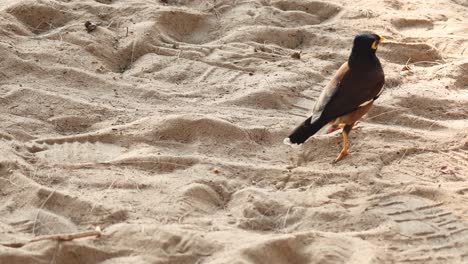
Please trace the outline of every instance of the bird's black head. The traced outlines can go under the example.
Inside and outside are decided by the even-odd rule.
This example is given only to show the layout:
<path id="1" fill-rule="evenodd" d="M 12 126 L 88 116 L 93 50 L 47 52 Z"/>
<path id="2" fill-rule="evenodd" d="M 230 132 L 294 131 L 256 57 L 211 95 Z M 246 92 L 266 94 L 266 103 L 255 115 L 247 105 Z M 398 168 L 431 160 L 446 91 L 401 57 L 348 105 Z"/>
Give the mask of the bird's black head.
<path id="1" fill-rule="evenodd" d="M 348 65 L 351 67 L 372 67 L 376 65 L 380 65 L 379 61 L 375 54 L 378 44 L 384 40 L 384 38 L 378 35 L 374 34 L 360 34 L 355 37 L 351 54 L 348 61 Z"/>
<path id="2" fill-rule="evenodd" d="M 354 50 L 363 52 L 367 51 L 371 51 L 375 52 L 379 43 L 383 41 L 384 39 L 383 37 L 376 34 L 362 34 L 358 35 L 354 38 L 353 49 Z"/>

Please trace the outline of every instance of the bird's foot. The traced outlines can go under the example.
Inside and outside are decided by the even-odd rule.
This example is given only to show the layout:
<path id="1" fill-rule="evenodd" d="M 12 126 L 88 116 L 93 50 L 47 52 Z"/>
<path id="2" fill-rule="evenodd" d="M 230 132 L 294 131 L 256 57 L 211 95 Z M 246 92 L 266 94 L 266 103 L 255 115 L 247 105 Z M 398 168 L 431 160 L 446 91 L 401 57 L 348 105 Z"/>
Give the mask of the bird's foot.
<path id="1" fill-rule="evenodd" d="M 343 149 L 338 156 L 334 161 L 333 163 L 336 163 L 341 160 L 348 155 L 348 151 L 347 149 Z"/>
<path id="2" fill-rule="evenodd" d="M 358 124 L 359 124 L 359 121 L 356 121 L 353 126 L 352 129 L 353 130 L 355 130 L 361 128 Z"/>

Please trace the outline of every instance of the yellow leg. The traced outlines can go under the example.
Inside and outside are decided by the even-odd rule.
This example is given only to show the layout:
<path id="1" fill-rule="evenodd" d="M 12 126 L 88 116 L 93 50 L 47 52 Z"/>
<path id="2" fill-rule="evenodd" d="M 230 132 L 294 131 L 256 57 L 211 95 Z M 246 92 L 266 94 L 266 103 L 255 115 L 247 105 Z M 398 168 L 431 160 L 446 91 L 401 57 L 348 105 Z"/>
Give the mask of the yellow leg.
<path id="1" fill-rule="evenodd" d="M 348 155 L 348 135 L 351 130 L 352 129 L 354 124 L 350 124 L 352 125 L 345 125 L 343 129 L 343 149 L 335 160 L 335 163 L 341 160 L 346 156 Z"/>

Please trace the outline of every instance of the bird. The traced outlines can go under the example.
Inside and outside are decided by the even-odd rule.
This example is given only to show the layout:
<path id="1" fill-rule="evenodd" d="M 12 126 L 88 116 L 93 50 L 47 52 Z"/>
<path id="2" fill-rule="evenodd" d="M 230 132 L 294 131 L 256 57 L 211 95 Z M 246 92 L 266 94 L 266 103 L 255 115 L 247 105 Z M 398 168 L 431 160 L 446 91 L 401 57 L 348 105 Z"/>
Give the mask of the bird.
<path id="1" fill-rule="evenodd" d="M 376 55 L 377 47 L 385 38 L 379 35 L 370 33 L 357 34 L 354 38 L 353 45 L 348 60 L 341 65 L 333 77 L 323 89 L 312 110 L 312 114 L 304 121 L 292 131 L 288 137 L 284 139 L 284 143 L 290 145 L 300 145 L 326 125 L 331 125 L 329 132 L 342 128 L 343 144 L 342 150 L 334 161 L 335 163 L 341 160 L 348 155 L 348 136 L 351 130 L 358 120 L 369 111 L 376 99 L 381 95 L 385 81 L 385 75 L 380 61 Z"/>

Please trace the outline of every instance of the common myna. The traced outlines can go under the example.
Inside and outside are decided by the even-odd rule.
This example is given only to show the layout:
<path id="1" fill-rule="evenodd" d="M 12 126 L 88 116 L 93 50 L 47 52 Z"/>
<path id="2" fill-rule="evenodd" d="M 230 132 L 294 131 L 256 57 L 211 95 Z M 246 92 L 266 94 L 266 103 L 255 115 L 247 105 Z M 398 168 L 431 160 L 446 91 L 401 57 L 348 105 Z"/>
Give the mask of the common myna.
<path id="1" fill-rule="evenodd" d="M 337 72 L 332 79 L 324 89 L 318 99 L 313 109 L 312 115 L 296 128 L 284 141 L 285 144 L 301 144 L 327 124 L 331 124 L 333 128 L 343 128 L 343 148 L 335 161 L 336 162 L 344 158 L 348 153 L 348 135 L 356 122 L 358 120 L 369 111 L 373 103 L 379 96 L 381 92 L 385 81 L 384 77 L 384 73 L 379 60 L 376 55 L 377 45 L 385 39 L 377 34 L 360 34 L 355 37 L 351 53 L 347 62 L 341 65 Z"/>

